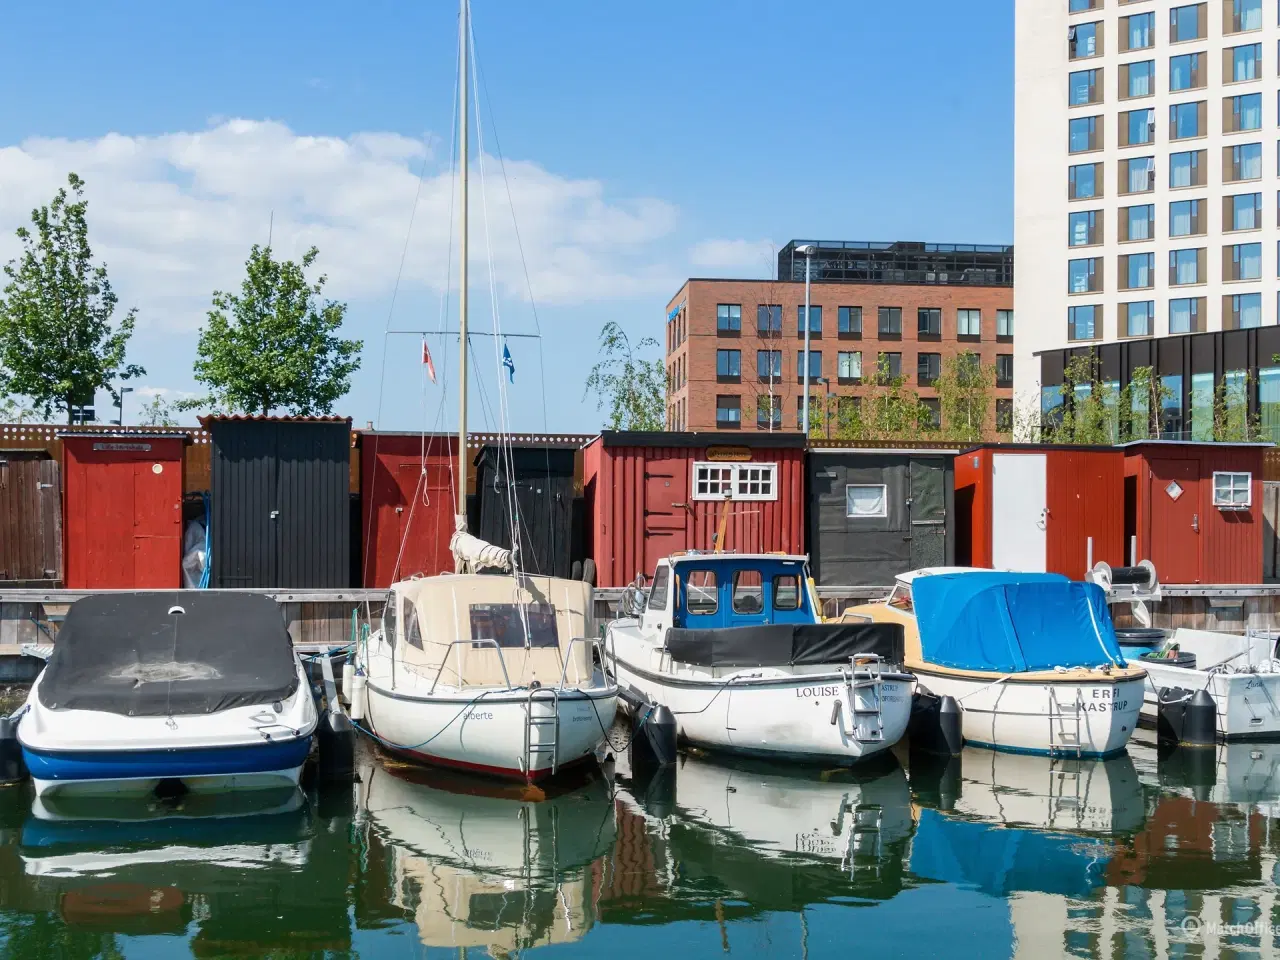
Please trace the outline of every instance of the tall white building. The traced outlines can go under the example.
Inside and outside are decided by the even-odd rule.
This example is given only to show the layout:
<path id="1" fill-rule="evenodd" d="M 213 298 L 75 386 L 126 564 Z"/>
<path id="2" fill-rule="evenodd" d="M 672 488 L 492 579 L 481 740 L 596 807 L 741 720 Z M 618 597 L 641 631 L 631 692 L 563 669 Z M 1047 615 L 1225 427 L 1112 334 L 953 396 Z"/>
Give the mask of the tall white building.
<path id="1" fill-rule="evenodd" d="M 1280 369 L 1271 358 L 1280 351 L 1277 326 L 1280 162 L 1280 4 L 1270 0 L 1016 0 L 1015 171 L 1015 310 L 1019 327 L 1015 350 L 1015 390 L 1021 405 L 1055 401 L 1067 348 L 1114 344 L 1095 351 L 1119 382 L 1136 366 L 1153 366 L 1174 392 L 1167 426 L 1205 438 L 1214 383 L 1250 383 L 1249 405 L 1267 428 L 1280 431 Z M 1255 330 L 1259 332 L 1195 337 L 1188 334 Z"/>

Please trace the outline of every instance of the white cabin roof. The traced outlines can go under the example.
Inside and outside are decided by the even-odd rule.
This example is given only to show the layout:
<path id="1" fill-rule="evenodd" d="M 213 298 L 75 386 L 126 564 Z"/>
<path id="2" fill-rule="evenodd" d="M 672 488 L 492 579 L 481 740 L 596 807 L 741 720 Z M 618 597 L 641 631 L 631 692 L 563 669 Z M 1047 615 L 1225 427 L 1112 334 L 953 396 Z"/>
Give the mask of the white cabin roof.
<path id="1" fill-rule="evenodd" d="M 691 551 L 665 558 L 673 565 L 692 562 L 702 562 L 708 560 L 765 560 L 779 562 L 791 562 L 808 563 L 808 556 L 777 553 L 752 553 L 697 551 Z"/>
<path id="2" fill-rule="evenodd" d="M 917 578 L 927 576 L 973 572 L 993 572 L 988 568 L 982 568 L 955 566 L 941 566 L 937 567 L 928 567 L 902 573 L 895 578 L 898 582 L 904 584 L 909 584 Z"/>

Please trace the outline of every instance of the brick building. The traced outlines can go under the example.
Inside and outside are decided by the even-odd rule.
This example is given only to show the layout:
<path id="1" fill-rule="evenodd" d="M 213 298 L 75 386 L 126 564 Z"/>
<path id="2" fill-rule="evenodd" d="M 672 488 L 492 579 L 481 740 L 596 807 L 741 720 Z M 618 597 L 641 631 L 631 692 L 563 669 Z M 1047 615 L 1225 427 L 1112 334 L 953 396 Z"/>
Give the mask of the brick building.
<path id="1" fill-rule="evenodd" d="M 992 423 L 1012 416 L 1013 310 L 1013 247 L 908 243 L 853 243 L 794 240 L 779 252 L 777 280 L 688 279 L 667 306 L 666 365 L 670 380 L 667 415 L 669 430 L 797 430 L 801 425 L 804 340 L 805 258 L 796 248 L 810 242 L 817 246 L 811 269 L 810 408 L 823 410 L 825 397 L 856 398 L 868 392 L 864 380 L 877 371 L 880 354 L 936 412 L 938 401 L 932 385 L 945 357 L 972 351 L 998 370 Z"/>

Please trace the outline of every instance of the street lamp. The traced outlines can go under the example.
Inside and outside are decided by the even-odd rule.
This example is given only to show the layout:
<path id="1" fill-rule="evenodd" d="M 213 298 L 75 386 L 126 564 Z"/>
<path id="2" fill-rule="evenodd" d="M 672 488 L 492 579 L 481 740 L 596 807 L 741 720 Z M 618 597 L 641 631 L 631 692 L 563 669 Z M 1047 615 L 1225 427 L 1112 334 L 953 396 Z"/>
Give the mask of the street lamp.
<path id="1" fill-rule="evenodd" d="M 133 392 L 134 388 L 121 386 L 118 398 L 118 418 L 116 422 L 118 426 L 123 426 L 123 415 L 124 395 L 130 392 Z"/>
<path id="2" fill-rule="evenodd" d="M 803 365 L 803 390 L 801 424 L 806 437 L 809 432 L 809 392 L 810 348 L 810 282 L 812 257 L 817 251 L 817 246 L 813 244 L 804 244 L 796 248 L 796 252 L 806 258 L 805 283 L 804 340 Z"/>

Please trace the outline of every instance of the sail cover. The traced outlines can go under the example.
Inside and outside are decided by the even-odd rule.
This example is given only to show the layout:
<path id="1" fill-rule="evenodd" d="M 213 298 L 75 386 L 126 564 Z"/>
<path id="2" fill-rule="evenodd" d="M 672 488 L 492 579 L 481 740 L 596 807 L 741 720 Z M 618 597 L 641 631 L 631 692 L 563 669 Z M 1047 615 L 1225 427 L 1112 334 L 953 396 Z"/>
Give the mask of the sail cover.
<path id="1" fill-rule="evenodd" d="M 55 640 L 54 651 L 39 681 L 39 701 L 48 708 L 102 711 L 129 716 L 160 716 L 205 714 L 240 706 L 266 704 L 291 697 L 298 686 L 297 663 L 281 612 L 275 601 L 259 595 L 188 591 L 184 592 L 104 594 L 85 598 L 73 604 Z"/>
<path id="2" fill-rule="evenodd" d="M 726 667 L 845 664 L 855 655 L 874 654 L 891 663 L 901 663 L 903 659 L 903 629 L 900 623 L 841 623 L 837 624 L 777 624 L 724 628 L 696 629 L 672 629 L 667 632 L 666 645 L 673 660 L 699 666 Z"/>
<path id="3" fill-rule="evenodd" d="M 919 627 L 922 655 L 925 662 L 960 669 L 1007 673 L 1105 665 L 1126 665 L 1114 632 L 1104 592 L 1097 585 L 1072 581 L 1058 574 L 992 572 L 953 573 L 919 577 L 912 581 L 913 602 Z"/>

